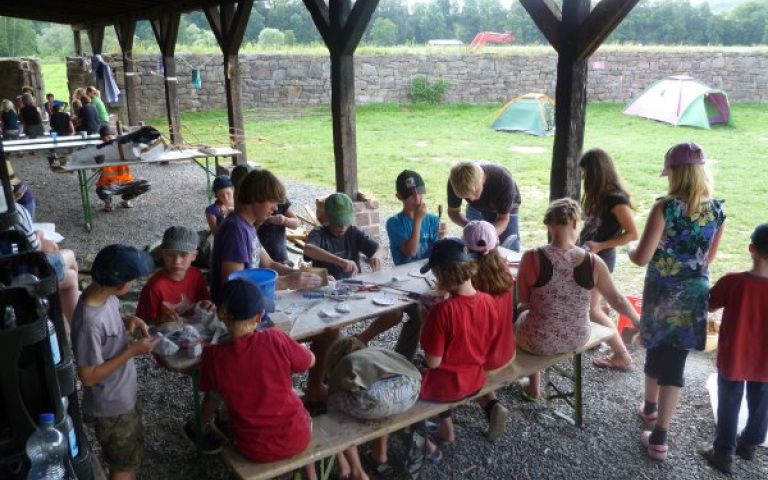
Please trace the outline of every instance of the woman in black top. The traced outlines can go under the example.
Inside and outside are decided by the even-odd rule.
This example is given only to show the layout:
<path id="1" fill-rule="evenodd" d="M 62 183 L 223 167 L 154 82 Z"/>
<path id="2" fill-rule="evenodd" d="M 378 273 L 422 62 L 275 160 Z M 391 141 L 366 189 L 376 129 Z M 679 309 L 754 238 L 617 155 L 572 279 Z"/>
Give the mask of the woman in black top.
<path id="1" fill-rule="evenodd" d="M 582 207 L 585 219 L 579 242 L 585 248 L 601 257 L 612 273 L 615 266 L 616 254 L 616 247 L 624 245 L 638 238 L 637 228 L 634 221 L 630 196 L 623 184 L 610 155 L 602 149 L 596 148 L 585 152 L 579 161 L 584 181 L 584 192 L 582 198 Z M 618 332 L 608 342 L 613 351 L 612 355 L 595 358 L 594 363 L 597 367 L 627 370 L 632 368 L 633 362 Z M 602 296 L 593 289 L 590 304 L 590 320 L 596 323 L 614 328 L 614 324 L 602 308 Z"/>
<path id="2" fill-rule="evenodd" d="M 23 106 L 19 112 L 24 128 L 24 132 L 28 137 L 33 138 L 45 135 L 45 130 L 42 121 L 42 116 L 40 110 L 36 105 L 35 97 L 28 93 L 22 94 L 22 102 Z"/>

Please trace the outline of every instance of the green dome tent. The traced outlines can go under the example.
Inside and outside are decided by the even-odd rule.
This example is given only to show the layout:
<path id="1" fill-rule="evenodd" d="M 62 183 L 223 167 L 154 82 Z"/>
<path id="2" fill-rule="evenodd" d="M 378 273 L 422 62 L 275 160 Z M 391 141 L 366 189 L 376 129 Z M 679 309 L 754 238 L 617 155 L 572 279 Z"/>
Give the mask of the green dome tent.
<path id="1" fill-rule="evenodd" d="M 554 131 L 554 101 L 545 94 L 528 93 L 513 99 L 500 109 L 493 123 L 491 128 L 498 131 L 517 131 L 540 136 L 552 135 Z"/>

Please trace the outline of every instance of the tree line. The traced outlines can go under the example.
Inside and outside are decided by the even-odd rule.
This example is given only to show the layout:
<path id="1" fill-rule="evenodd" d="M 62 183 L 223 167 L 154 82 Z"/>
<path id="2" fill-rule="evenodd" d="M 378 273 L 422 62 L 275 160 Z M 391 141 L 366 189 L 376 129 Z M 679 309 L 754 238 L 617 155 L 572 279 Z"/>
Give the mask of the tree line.
<path id="1" fill-rule="evenodd" d="M 381 0 L 363 39 L 364 44 L 379 46 L 422 45 L 433 39 L 458 39 L 468 45 L 477 33 L 483 31 L 515 33 L 517 45 L 547 45 L 546 40 L 517 0 L 507 7 L 499 0 L 428 0 L 409 5 L 406 0 Z M 729 0 L 738 4 L 730 10 L 714 12 L 707 3 L 693 5 L 687 0 L 675 1 L 641 0 L 607 41 L 616 44 L 669 45 L 712 45 L 735 46 L 768 45 L 768 3 L 764 0 Z M 302 0 L 269 0 L 255 2 L 243 42 L 269 46 L 322 44 L 321 39 Z M 74 54 L 71 29 L 67 26 L 0 17 L 0 56 L 39 55 L 44 56 Z M 204 48 L 216 48 L 215 38 L 202 11 L 183 14 L 178 44 Z M 137 24 L 136 39 L 140 45 L 152 46 L 155 42 L 149 22 L 144 21 Z M 118 51 L 114 34 L 109 28 L 105 40 L 105 51 Z"/>

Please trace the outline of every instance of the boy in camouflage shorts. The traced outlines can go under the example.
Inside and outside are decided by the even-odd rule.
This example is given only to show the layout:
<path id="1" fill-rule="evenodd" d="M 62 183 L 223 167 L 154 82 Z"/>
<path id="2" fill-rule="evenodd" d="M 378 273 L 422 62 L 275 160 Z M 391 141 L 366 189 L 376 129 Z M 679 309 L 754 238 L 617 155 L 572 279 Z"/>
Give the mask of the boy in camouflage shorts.
<path id="1" fill-rule="evenodd" d="M 86 417 L 94 420 L 97 438 L 110 469 L 110 480 L 134 480 L 142 459 L 143 449 L 143 432 L 141 420 L 137 407 L 137 377 L 134 356 L 151 352 L 158 340 L 149 338 L 146 324 L 138 317 L 124 317 L 120 314 L 118 296 L 130 291 L 133 281 L 152 272 L 154 265 L 148 253 L 123 245 L 110 245 L 101 250 L 95 259 L 92 268 L 93 283 L 81 296 L 74 313 L 72 327 L 72 341 L 78 375 L 84 387 L 82 408 Z M 141 338 L 130 344 L 128 337 L 135 332 L 141 332 Z"/>

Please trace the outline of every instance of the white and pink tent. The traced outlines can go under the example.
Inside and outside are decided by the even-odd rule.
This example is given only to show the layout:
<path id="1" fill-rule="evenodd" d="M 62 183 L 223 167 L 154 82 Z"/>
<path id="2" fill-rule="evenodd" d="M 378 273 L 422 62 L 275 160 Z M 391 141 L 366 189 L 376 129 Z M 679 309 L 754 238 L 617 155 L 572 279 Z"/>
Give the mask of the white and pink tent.
<path id="1" fill-rule="evenodd" d="M 689 76 L 672 76 L 655 83 L 643 92 L 624 112 L 625 114 L 647 118 L 678 126 L 682 125 L 709 129 L 711 124 L 731 124 L 730 108 L 726 92 L 711 88 Z"/>

